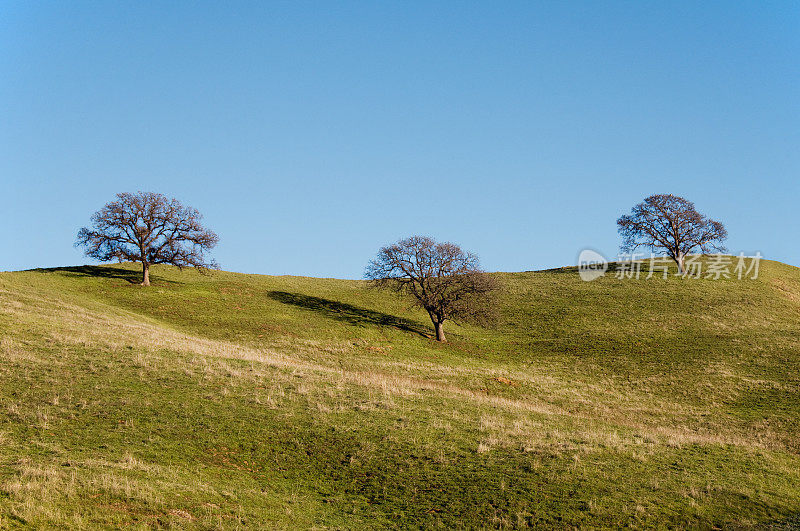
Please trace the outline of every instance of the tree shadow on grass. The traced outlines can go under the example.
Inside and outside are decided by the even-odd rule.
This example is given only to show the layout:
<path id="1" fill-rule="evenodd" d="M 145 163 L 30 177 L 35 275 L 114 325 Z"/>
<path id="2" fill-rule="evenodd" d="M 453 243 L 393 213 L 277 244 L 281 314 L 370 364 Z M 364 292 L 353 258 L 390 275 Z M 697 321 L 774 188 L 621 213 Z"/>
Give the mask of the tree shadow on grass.
<path id="1" fill-rule="evenodd" d="M 271 291 L 267 295 L 274 300 L 283 303 L 318 312 L 324 316 L 346 322 L 355 325 L 371 325 L 386 326 L 417 334 L 426 338 L 430 337 L 426 328 L 417 322 L 392 315 L 367 309 L 336 301 L 302 294 L 279 291 Z"/>
<path id="2" fill-rule="evenodd" d="M 27 270 L 33 272 L 39 272 L 43 273 L 50 272 L 57 272 L 64 273 L 68 276 L 87 276 L 91 277 L 124 280 L 132 284 L 140 284 L 142 280 L 142 273 L 139 271 L 135 271 L 106 266 L 98 266 L 84 265 L 82 266 L 70 266 L 51 268 L 39 268 Z M 151 283 L 164 283 L 175 284 L 175 281 L 165 279 L 151 273 L 150 277 Z"/>

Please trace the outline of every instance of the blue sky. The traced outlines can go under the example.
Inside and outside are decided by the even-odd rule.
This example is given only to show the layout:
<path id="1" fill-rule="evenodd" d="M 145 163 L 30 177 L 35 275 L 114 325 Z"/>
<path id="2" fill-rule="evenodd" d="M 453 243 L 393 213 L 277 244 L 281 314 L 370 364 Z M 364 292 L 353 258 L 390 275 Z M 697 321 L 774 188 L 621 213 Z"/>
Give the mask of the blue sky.
<path id="1" fill-rule="evenodd" d="M 615 219 L 650 193 L 673 193 L 694 200 L 699 210 L 727 224 L 730 249 L 800 265 L 798 206 L 800 186 L 800 4 L 792 2 L 60 2 L 1 1 L 0 20 L 0 271 L 91 262 L 72 246 L 77 230 L 118 191 L 159 191 L 198 208 L 222 240 L 214 254 L 224 269 L 244 272 L 357 278 L 380 246 L 414 233 L 456 242 L 479 254 L 488 270 L 531 270 L 575 263 L 579 250 L 588 246 L 613 256 L 618 249 Z"/>

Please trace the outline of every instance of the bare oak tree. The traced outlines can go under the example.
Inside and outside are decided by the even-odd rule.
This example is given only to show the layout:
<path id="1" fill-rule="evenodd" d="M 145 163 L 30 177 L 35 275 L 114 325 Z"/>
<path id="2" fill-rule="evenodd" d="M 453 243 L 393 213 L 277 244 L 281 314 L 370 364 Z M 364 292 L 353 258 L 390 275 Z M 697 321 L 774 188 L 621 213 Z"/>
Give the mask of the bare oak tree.
<path id="1" fill-rule="evenodd" d="M 696 210 L 693 203 L 683 198 L 669 194 L 650 195 L 641 203 L 633 207 L 630 215 L 623 215 L 617 221 L 618 229 L 623 238 L 621 252 L 632 252 L 641 246 L 656 251 L 664 251 L 675 261 L 681 274 L 685 273 L 685 256 L 697 251 L 705 253 L 726 251 L 721 242 L 727 237 L 727 232 L 722 223 L 708 218 Z"/>
<path id="2" fill-rule="evenodd" d="M 478 257 L 451 243 L 439 243 L 428 237 L 413 236 L 380 249 L 376 258 L 367 265 L 365 277 L 373 281 L 374 285 L 412 296 L 416 304 L 427 312 L 433 324 L 437 341 L 446 341 L 442 324 L 447 320 L 466 320 L 484 322 L 491 318 L 496 307 L 492 295 L 498 287 L 496 280 L 480 269 Z"/>
<path id="3" fill-rule="evenodd" d="M 180 268 L 193 266 L 201 271 L 216 267 L 216 263 L 206 260 L 204 253 L 214 247 L 218 241 L 218 236 L 201 225 L 202 216 L 196 209 L 183 205 L 177 200 L 155 193 L 140 192 L 117 194 L 117 200 L 107 204 L 92 216 L 92 228 L 80 228 L 75 246 L 84 246 L 86 255 L 104 262 L 113 260 L 141 262 L 142 266 L 142 286 L 150 286 L 149 269 L 152 264 L 171 264 Z"/>

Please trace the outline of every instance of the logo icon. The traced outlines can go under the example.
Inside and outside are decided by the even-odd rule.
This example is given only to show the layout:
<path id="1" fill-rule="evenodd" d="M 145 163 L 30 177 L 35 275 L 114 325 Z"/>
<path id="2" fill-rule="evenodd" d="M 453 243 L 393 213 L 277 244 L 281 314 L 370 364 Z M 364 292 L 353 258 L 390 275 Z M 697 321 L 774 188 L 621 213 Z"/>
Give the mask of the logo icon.
<path id="1" fill-rule="evenodd" d="M 592 281 L 604 275 L 608 269 L 608 263 L 605 257 L 596 251 L 589 249 L 585 249 L 580 252 L 578 259 L 578 271 L 582 280 L 587 282 Z"/>

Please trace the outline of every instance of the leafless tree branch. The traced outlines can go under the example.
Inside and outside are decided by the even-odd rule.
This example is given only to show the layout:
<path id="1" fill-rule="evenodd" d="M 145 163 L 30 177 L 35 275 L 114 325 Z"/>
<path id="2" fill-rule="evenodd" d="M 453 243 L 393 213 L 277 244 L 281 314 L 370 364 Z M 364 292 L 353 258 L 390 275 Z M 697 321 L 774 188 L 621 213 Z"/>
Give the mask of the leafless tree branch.
<path id="1" fill-rule="evenodd" d="M 171 264 L 180 268 L 193 267 L 203 272 L 218 265 L 214 262 L 206 259 L 205 252 L 213 248 L 218 242 L 218 237 L 214 232 L 203 227 L 201 223 L 202 216 L 196 209 L 183 205 L 176 199 L 149 192 L 117 193 L 117 200 L 107 204 L 91 218 L 91 228 L 81 228 L 77 235 L 76 246 L 84 246 L 86 255 L 104 262 L 113 260 L 141 262 L 143 270 L 142 285 L 149 285 L 149 267 L 153 264 Z"/>
<path id="2" fill-rule="evenodd" d="M 697 251 L 705 253 L 726 251 L 722 243 L 727 237 L 727 231 L 722 223 L 708 218 L 696 210 L 693 203 L 683 198 L 669 194 L 651 195 L 631 209 L 631 214 L 621 216 L 617 221 L 619 231 L 623 238 L 621 252 L 630 253 L 643 246 L 653 251 L 663 251 L 677 263 L 680 272 L 684 273 L 684 262 L 687 255 Z"/>
<path id="3" fill-rule="evenodd" d="M 446 341 L 442 324 L 447 320 L 456 320 L 460 319 L 486 323 L 491 321 L 496 311 L 494 293 L 499 287 L 495 279 L 481 270 L 478 257 L 451 243 L 439 243 L 428 237 L 413 236 L 380 249 L 376 258 L 368 264 L 365 275 L 375 286 L 390 289 L 402 294 L 410 295 L 418 306 L 426 310 L 434 326 L 437 340 Z"/>

